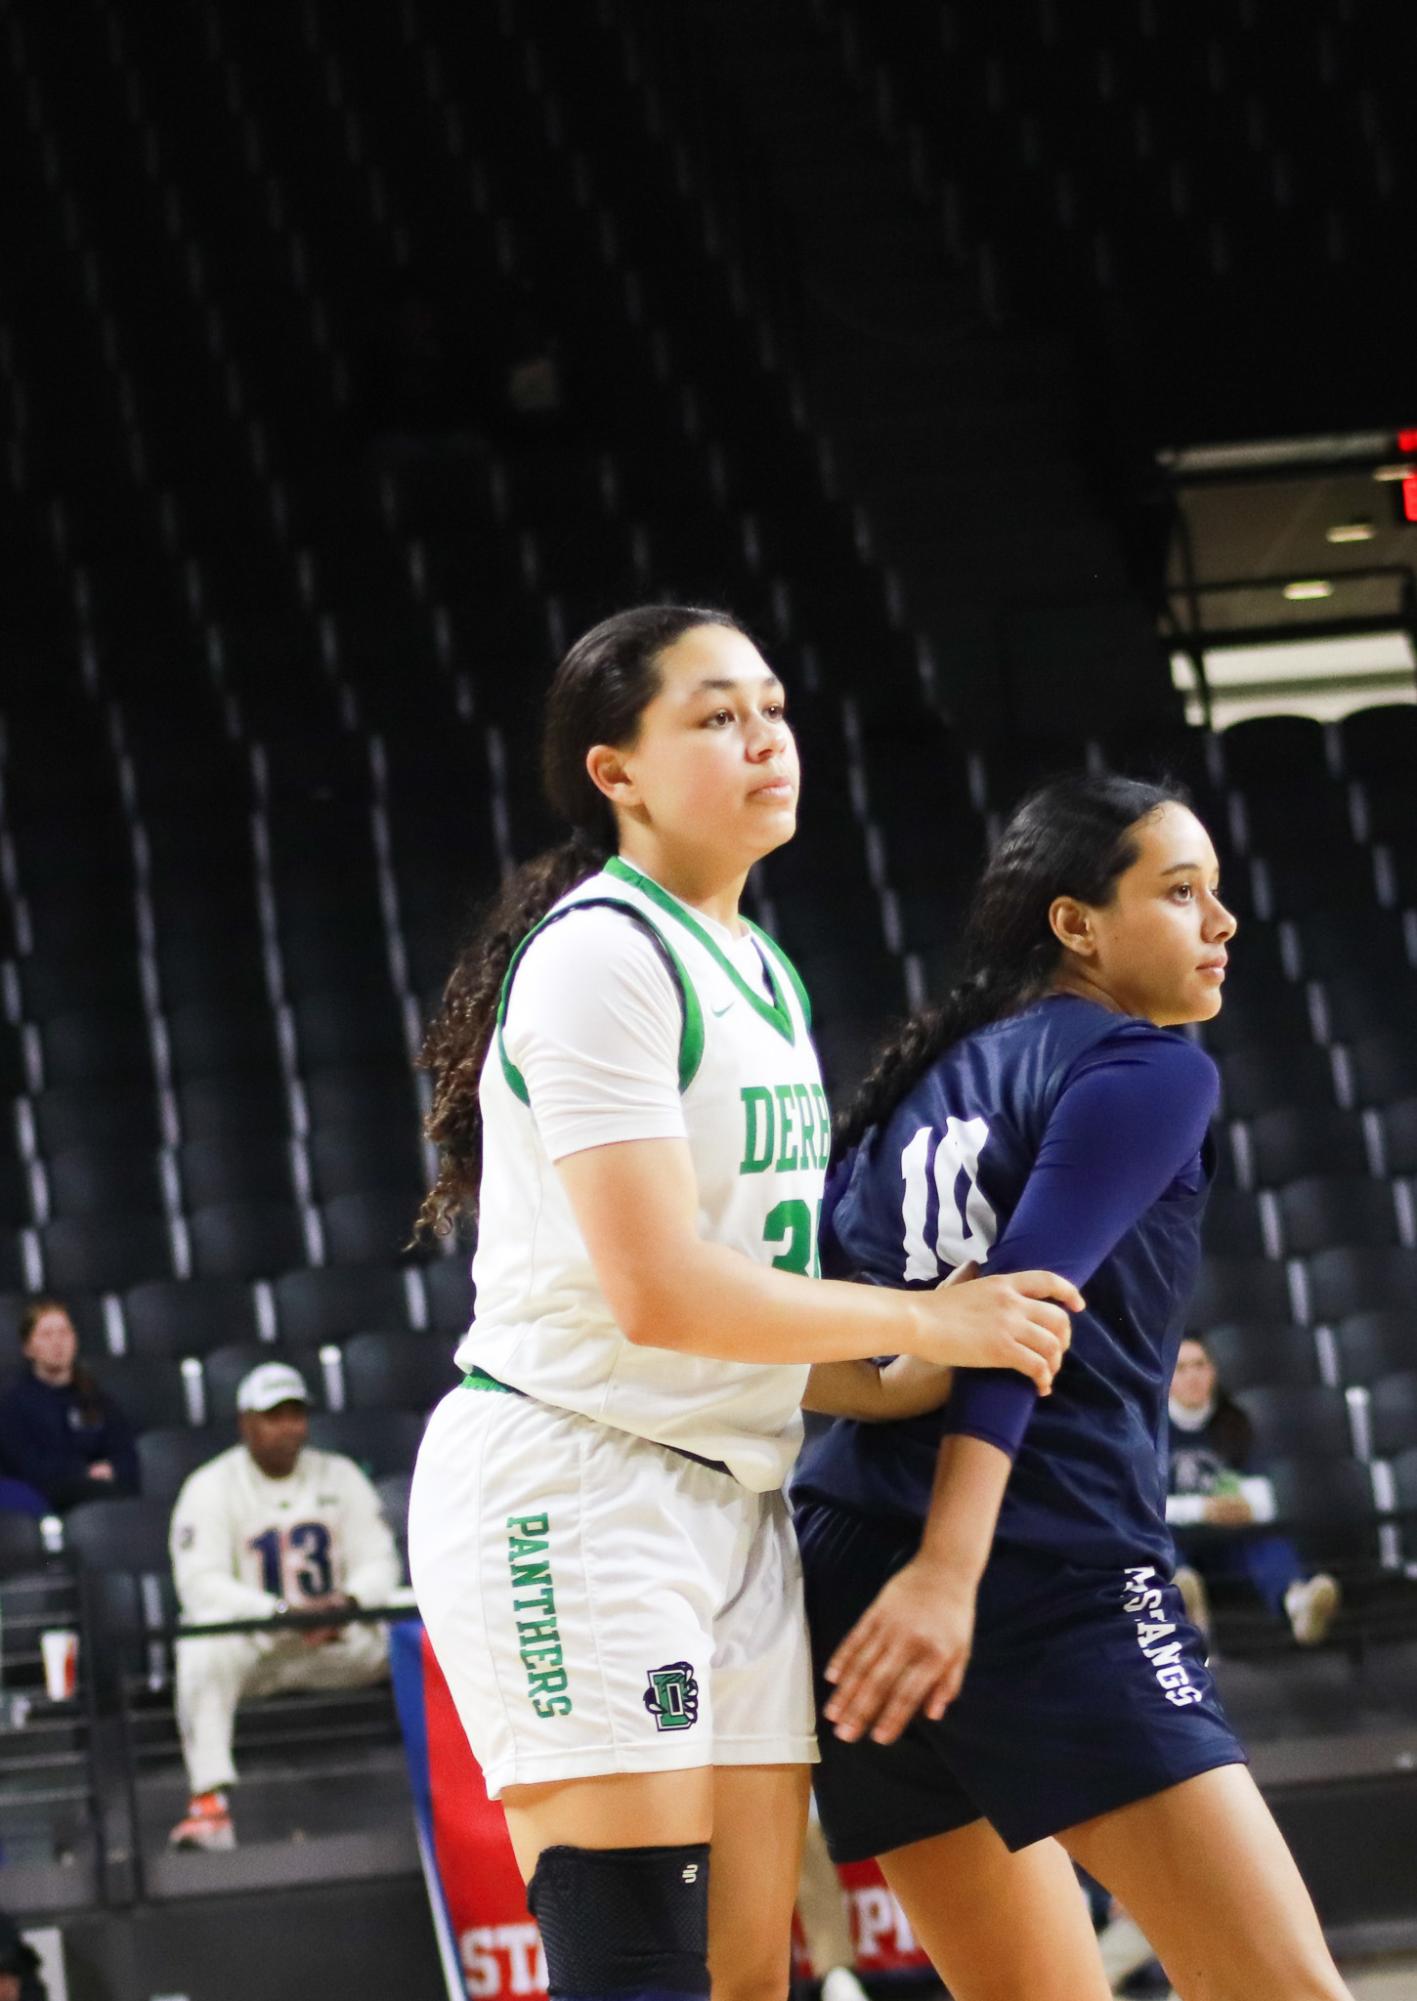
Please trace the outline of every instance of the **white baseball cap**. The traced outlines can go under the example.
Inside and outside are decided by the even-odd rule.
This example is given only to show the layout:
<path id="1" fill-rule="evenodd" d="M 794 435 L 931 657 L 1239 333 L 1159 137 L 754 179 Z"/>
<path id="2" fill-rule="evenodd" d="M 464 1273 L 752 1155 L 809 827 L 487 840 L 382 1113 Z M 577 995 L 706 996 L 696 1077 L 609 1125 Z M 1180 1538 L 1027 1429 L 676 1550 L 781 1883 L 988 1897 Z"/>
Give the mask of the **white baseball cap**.
<path id="1" fill-rule="evenodd" d="M 295 1400 L 309 1405 L 310 1397 L 304 1379 L 294 1367 L 281 1361 L 259 1364 L 243 1378 L 237 1389 L 237 1408 L 239 1412 L 267 1412 L 283 1402 Z"/>

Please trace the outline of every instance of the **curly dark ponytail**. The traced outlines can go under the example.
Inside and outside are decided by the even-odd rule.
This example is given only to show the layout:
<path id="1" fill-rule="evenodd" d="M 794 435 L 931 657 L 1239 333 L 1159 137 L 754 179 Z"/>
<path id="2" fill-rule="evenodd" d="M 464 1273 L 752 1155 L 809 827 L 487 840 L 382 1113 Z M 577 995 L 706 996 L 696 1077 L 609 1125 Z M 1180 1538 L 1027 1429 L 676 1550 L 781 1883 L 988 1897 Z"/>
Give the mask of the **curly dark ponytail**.
<path id="1" fill-rule="evenodd" d="M 941 1001 L 916 1011 L 881 1049 L 857 1093 L 836 1124 L 836 1149 L 842 1152 L 887 1115 L 940 1054 L 971 1032 L 1021 1010 L 1047 991 L 1062 949 L 1049 924 L 1049 908 L 1060 895 L 1098 906 L 1109 902 L 1116 880 L 1136 858 L 1135 826 L 1168 803 L 1188 804 L 1183 787 L 1108 775 L 1078 774 L 1051 781 L 1031 793 L 1015 810 L 978 883 L 964 928 L 962 980 Z"/>
<path id="2" fill-rule="evenodd" d="M 563 895 L 599 870 L 619 844 L 613 810 L 586 771 L 586 754 L 597 744 L 631 745 L 644 709 L 659 690 L 659 657 L 687 632 L 709 624 L 742 630 L 730 613 L 697 607 L 650 604 L 614 614 L 575 642 L 558 667 L 546 697 L 541 744 L 542 786 L 553 811 L 573 829 L 569 838 L 513 872 L 454 964 L 438 1014 L 427 1031 L 418 1064 L 433 1075 L 433 1102 L 424 1129 L 439 1151 L 439 1172 L 415 1223 L 415 1234 L 449 1235 L 460 1214 L 475 1215 L 481 1170 L 482 1128 L 477 1092 L 507 968 L 517 946 Z"/>

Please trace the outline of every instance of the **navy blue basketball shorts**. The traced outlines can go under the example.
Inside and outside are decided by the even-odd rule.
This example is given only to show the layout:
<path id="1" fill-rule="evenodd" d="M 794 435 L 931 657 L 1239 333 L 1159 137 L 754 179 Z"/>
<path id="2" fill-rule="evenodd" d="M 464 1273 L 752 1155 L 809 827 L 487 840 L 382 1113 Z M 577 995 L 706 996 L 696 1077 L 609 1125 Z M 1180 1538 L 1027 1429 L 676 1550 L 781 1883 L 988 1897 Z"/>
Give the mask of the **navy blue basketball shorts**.
<path id="1" fill-rule="evenodd" d="M 1187 1621 L 1175 1585 L 1151 1563 L 1112 1570 L 1071 1565 L 1042 1553 L 996 1547 L 981 1583 L 974 1649 L 961 1691 L 939 1723 L 917 1716 L 893 1745 L 839 1741 L 821 1713 L 830 1690 L 823 1677 L 825 1665 L 889 1576 L 914 1554 L 919 1531 L 909 1523 L 866 1519 L 814 1501 L 801 1506 L 797 1519 L 812 1637 L 822 1763 L 813 1774 L 819 1811 L 831 1854 L 839 1863 L 876 1856 L 987 1817 L 1012 1851 L 1217 1767 L 1247 1761 L 1214 1692 L 1199 1636 Z"/>

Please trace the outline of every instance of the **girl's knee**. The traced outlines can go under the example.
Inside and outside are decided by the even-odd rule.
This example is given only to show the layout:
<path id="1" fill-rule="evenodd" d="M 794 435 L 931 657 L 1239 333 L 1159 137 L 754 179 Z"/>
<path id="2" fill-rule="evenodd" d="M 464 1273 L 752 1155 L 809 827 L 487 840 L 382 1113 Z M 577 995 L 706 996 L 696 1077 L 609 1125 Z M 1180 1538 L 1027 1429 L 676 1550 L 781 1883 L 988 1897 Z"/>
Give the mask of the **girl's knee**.
<path id="1" fill-rule="evenodd" d="M 789 1953 L 775 1940 L 771 1948 L 716 1954 L 711 1946 L 709 1957 L 712 2001 L 787 2001 L 790 1987 Z"/>

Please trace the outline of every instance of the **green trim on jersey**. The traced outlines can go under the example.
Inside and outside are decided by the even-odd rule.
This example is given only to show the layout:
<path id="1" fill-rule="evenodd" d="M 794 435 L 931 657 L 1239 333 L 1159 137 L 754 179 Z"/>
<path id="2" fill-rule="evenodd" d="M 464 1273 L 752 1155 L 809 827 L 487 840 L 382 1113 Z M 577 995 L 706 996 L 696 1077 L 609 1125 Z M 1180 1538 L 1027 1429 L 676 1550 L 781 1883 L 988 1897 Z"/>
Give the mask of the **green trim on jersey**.
<path id="1" fill-rule="evenodd" d="M 681 1094 L 689 1088 L 702 1062 L 705 1034 L 702 1007 L 686 967 L 658 926 L 633 904 L 615 897 L 584 898 L 551 911 L 520 942 L 510 961 L 500 990 L 495 1029 L 498 1053 L 505 1080 L 517 1099 L 529 1106 L 529 1093 L 523 1076 L 507 1055 L 504 1040 L 504 1023 L 512 982 L 525 951 L 542 930 L 577 910 L 602 907 L 622 912 L 649 934 L 666 957 L 679 985 L 683 1017 L 678 1064 L 678 1087 Z"/>
<path id="2" fill-rule="evenodd" d="M 753 934 L 768 950 L 785 971 L 799 1002 L 806 1025 L 810 1029 L 812 1022 L 812 1005 L 804 984 L 793 962 L 777 941 L 746 917 L 742 917 L 742 921 Z"/>
<path id="3" fill-rule="evenodd" d="M 782 984 L 771 958 L 765 959 L 764 964 L 776 998 L 776 1004 L 771 1003 L 746 980 L 710 934 L 677 899 L 620 857 L 615 855 L 606 862 L 604 872 L 633 885 L 652 902 L 677 920 L 709 954 L 742 995 L 765 1021 L 783 1035 L 789 1044 L 795 1044 L 795 1031 Z M 804 1005 L 804 1014 L 809 1018 L 805 993 L 797 976 L 789 967 L 792 982 Z"/>

